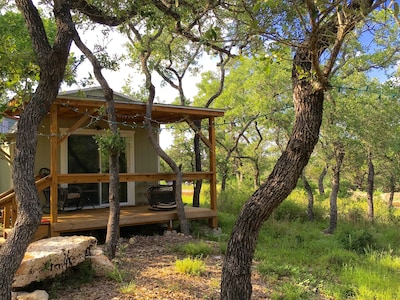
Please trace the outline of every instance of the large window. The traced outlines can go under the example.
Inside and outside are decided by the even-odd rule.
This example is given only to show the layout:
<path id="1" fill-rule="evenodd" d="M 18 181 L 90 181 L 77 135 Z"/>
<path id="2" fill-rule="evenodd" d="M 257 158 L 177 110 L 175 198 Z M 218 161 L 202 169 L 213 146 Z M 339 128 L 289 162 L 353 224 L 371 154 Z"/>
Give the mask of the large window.
<path id="1" fill-rule="evenodd" d="M 85 173 L 109 173 L 109 165 L 108 156 L 99 150 L 94 138 L 98 131 L 88 130 L 81 130 L 76 134 L 71 135 L 62 146 L 61 153 L 62 162 L 61 167 L 61 172 L 70 174 Z M 83 183 L 79 184 L 83 191 L 86 198 L 90 200 L 90 204 L 104 206 L 108 204 L 109 187 L 109 183 Z M 120 134 L 126 139 L 126 147 L 125 152 L 121 153 L 119 160 L 120 173 L 134 172 L 133 163 L 133 132 L 124 132 Z M 121 182 L 120 184 L 119 193 L 121 203 L 134 204 L 134 183 Z"/>

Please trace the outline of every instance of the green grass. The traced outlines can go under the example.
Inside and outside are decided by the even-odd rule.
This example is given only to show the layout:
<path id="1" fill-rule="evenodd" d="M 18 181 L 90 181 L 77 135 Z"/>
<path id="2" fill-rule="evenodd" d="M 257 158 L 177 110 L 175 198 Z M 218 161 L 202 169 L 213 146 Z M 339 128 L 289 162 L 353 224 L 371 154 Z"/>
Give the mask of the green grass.
<path id="1" fill-rule="evenodd" d="M 212 247 L 207 243 L 201 240 L 197 242 L 190 242 L 180 245 L 176 245 L 173 249 L 174 252 L 177 252 L 182 253 L 186 255 L 196 257 L 200 256 L 202 257 L 210 255 L 213 251 Z"/>
<path id="2" fill-rule="evenodd" d="M 385 203 L 376 196 L 375 207 L 378 214 L 374 223 L 370 223 L 366 218 L 366 199 L 343 198 L 338 200 L 339 212 L 338 228 L 333 235 L 327 235 L 322 232 L 329 224 L 329 194 L 324 197 L 316 197 L 315 205 L 316 221 L 308 222 L 306 213 L 307 203 L 306 197 L 301 190 L 296 190 L 275 211 L 268 221 L 264 224 L 260 232 L 255 254 L 256 268 L 269 284 L 273 286 L 272 299 L 321 299 L 321 295 L 335 299 L 400 299 L 400 230 L 398 230 L 400 209 L 389 212 Z M 224 231 L 229 233 L 236 219 L 243 202 L 249 197 L 244 192 L 238 193 L 224 194 L 221 205 L 227 205 L 221 208 L 219 214 L 219 222 Z"/>
<path id="3" fill-rule="evenodd" d="M 175 264 L 175 268 L 179 273 L 183 273 L 185 274 L 199 276 L 203 274 L 206 270 L 206 266 L 204 262 L 199 257 L 195 258 L 188 257 L 181 260 L 176 260 Z"/>
<path id="4" fill-rule="evenodd" d="M 136 289 L 136 283 L 134 281 L 130 281 L 130 282 L 122 284 L 122 286 L 120 288 L 120 292 L 124 294 L 129 294 L 133 293 Z"/>

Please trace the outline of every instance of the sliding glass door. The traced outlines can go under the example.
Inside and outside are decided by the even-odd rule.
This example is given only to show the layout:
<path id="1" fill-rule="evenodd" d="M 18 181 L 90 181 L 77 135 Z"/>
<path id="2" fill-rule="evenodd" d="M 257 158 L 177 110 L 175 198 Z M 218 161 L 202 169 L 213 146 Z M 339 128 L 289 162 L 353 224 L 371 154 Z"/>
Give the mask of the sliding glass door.
<path id="1" fill-rule="evenodd" d="M 99 150 L 94 138 L 97 133 L 92 130 L 83 130 L 77 134 L 70 135 L 64 146 L 61 150 L 61 158 L 65 157 L 67 162 L 61 165 L 61 171 L 72 174 L 85 173 L 109 173 L 109 163 L 108 156 Z M 109 188 L 109 183 L 81 183 L 79 185 L 82 189 L 86 199 L 91 200 L 85 205 L 92 205 L 103 206 L 108 204 Z M 133 172 L 133 133 L 124 136 L 127 145 L 125 151 L 120 154 L 119 161 L 120 173 Z M 134 204 L 134 183 L 121 182 L 120 184 L 119 193 L 121 203 L 125 203 Z"/>

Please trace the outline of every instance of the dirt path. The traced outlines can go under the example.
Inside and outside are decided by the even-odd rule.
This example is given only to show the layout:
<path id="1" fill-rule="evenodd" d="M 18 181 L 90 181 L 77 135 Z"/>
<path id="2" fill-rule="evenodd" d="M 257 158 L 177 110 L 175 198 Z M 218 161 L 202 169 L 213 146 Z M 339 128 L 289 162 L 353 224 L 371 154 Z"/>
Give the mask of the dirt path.
<path id="1" fill-rule="evenodd" d="M 178 273 L 175 268 L 175 260 L 187 257 L 174 251 L 174 246 L 197 240 L 182 235 L 174 234 L 165 236 L 135 236 L 129 239 L 124 239 L 119 248 L 119 252 L 115 260 L 123 280 L 123 284 L 107 278 L 96 279 L 92 282 L 78 287 L 66 287 L 57 291 L 57 299 L 80 300 L 97 299 L 101 300 L 120 299 L 160 299 L 165 300 L 188 299 L 219 299 L 220 281 L 223 257 L 219 253 L 219 244 L 214 242 L 207 242 L 214 249 L 213 254 L 203 259 L 207 266 L 206 272 L 200 276 L 194 276 Z M 264 280 L 254 270 L 253 279 L 253 299 L 268 299 L 268 287 Z M 120 289 L 132 281 L 133 290 L 127 293 L 122 293 Z"/>

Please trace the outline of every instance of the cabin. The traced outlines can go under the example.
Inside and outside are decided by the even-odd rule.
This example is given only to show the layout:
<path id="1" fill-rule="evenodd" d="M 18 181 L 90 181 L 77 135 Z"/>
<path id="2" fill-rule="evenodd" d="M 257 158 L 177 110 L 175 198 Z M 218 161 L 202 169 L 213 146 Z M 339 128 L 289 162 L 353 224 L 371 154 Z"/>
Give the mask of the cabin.
<path id="1" fill-rule="evenodd" d="M 95 138 L 107 134 L 108 123 L 103 111 L 106 104 L 101 88 L 88 88 L 84 89 L 60 93 L 40 127 L 35 161 L 36 183 L 44 213 L 42 222 L 35 237 L 37 239 L 48 236 L 57 236 L 66 233 L 102 229 L 106 229 L 108 217 L 108 187 L 109 183 L 108 158 L 99 148 Z M 175 190 L 165 184 L 173 183 L 176 178 L 174 173 L 160 172 L 160 159 L 150 141 L 143 123 L 147 104 L 118 93 L 113 93 L 118 126 L 125 145 L 119 159 L 120 175 L 120 200 L 121 204 L 120 227 L 149 224 L 170 223 L 177 219 L 176 208 L 166 205 L 157 208 L 148 204 L 152 193 L 158 194 L 157 198 L 166 196 Z M 217 208 L 215 138 L 215 120 L 225 113 L 221 110 L 162 104 L 154 104 L 152 114 L 154 130 L 158 138 L 161 126 L 174 123 L 186 123 L 189 130 L 197 130 L 208 152 L 207 158 L 209 169 L 202 172 L 187 172 L 183 170 L 183 181 L 202 180 L 210 184 L 208 204 L 202 203 L 199 207 L 185 206 L 186 218 L 191 219 L 208 219 L 211 227 L 217 227 Z M 4 116 L 11 126 L 7 129 L 7 141 L 0 146 L 0 203 L 1 219 L 4 235 L 12 227 L 17 213 L 11 175 L 18 109 L 9 109 Z M 78 200 L 71 207 L 65 206 L 66 202 L 74 202 L 68 198 L 74 194 Z M 202 121 L 201 131 L 195 129 L 194 123 L 197 119 Z"/>

